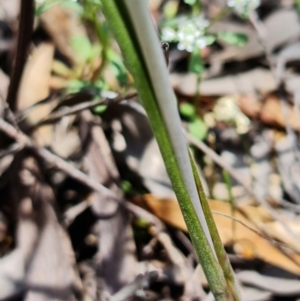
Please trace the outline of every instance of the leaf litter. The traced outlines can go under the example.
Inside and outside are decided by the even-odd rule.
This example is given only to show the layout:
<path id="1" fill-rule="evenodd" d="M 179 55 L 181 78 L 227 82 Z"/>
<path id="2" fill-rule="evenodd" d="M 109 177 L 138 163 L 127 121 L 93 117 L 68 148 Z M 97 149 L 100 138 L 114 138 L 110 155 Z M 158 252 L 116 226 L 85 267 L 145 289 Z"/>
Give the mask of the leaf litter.
<path id="1" fill-rule="evenodd" d="M 0 78 L 0 131 L 0 300 L 211 300 L 204 274 L 195 256 L 181 213 L 144 111 L 138 101 L 131 78 L 123 65 L 117 46 L 112 42 L 108 58 L 102 57 L 103 36 L 108 35 L 101 12 L 97 12 L 100 28 L 94 28 L 94 11 L 82 13 L 82 2 L 62 1 L 41 9 L 35 20 L 33 36 L 26 51 L 28 55 L 20 83 L 13 88 L 18 92 L 16 107 L 10 110 L 5 101 L 14 64 L 15 42 L 18 32 L 19 0 L 1 1 L 0 6 Z M 203 1 L 202 19 L 215 24 L 205 26 L 201 34 L 207 43 L 191 54 L 178 47 L 175 40 L 169 44 L 170 80 L 177 95 L 182 122 L 192 149 L 219 232 L 241 285 L 244 300 L 296 300 L 300 297 L 299 282 L 300 269 L 299 184 L 299 42 L 300 34 L 299 11 L 294 1 L 263 1 L 253 14 L 248 16 L 237 10 L 223 12 L 226 1 Z M 181 20 L 175 17 L 186 14 L 185 20 L 193 19 L 186 13 L 197 1 L 152 1 L 148 3 L 159 30 Z M 231 178 L 228 186 L 222 175 L 225 169 Z"/>

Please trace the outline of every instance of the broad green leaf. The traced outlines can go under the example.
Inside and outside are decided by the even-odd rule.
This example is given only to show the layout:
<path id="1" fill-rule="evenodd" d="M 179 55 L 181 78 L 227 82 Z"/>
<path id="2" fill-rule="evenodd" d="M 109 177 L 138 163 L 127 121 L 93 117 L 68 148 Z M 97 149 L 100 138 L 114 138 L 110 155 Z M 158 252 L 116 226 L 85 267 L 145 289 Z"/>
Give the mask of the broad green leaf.
<path id="1" fill-rule="evenodd" d="M 188 128 L 189 133 L 195 137 L 196 138 L 200 140 L 204 140 L 206 138 L 207 134 L 207 128 L 203 120 L 199 118 L 196 118 L 196 119 L 189 123 Z"/>
<path id="2" fill-rule="evenodd" d="M 228 43 L 229 44 L 239 46 L 244 46 L 248 41 L 248 36 L 242 33 L 226 32 L 220 32 L 222 33 L 218 33 L 217 37 L 221 40 L 222 40 Z"/>

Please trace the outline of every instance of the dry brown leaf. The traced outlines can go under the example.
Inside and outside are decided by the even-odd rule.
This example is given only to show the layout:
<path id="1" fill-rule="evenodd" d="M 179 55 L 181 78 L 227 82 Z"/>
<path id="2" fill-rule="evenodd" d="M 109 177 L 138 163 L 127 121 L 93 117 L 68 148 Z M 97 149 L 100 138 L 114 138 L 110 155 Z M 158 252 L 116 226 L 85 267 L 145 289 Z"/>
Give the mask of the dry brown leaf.
<path id="1" fill-rule="evenodd" d="M 242 95 L 238 100 L 238 104 L 242 112 L 246 115 L 251 118 L 258 118 L 261 110 L 261 104 L 253 97 L 245 95 Z"/>
<path id="2" fill-rule="evenodd" d="M 297 117 L 297 115 L 294 109 L 290 106 L 287 107 L 287 112 L 285 117 L 280 101 L 277 96 L 271 95 L 266 100 L 262 108 L 260 116 L 261 120 L 265 123 L 269 125 L 278 127 L 285 128 L 287 122 L 289 122 L 289 125 L 295 130 L 299 131 L 300 129 L 300 123 Z"/>
<path id="3" fill-rule="evenodd" d="M 261 207 L 252 206 L 246 205 L 242 205 L 244 206 L 239 206 L 239 208 L 247 218 L 253 222 L 257 227 L 263 227 L 264 231 L 273 239 L 280 241 L 286 244 L 299 252 L 300 252 L 299 242 L 294 239 L 291 235 L 289 235 L 279 222 L 272 219 L 267 210 Z M 295 233 L 300 236 L 300 225 L 296 221 L 292 221 L 285 218 L 285 224 Z"/>
<path id="4" fill-rule="evenodd" d="M 48 96 L 50 91 L 49 88 L 49 84 L 54 53 L 54 46 L 50 43 L 43 43 L 34 49 L 30 58 L 27 62 L 23 74 L 18 94 L 17 105 L 18 110 L 22 110 L 31 106 Z M 26 120 L 30 125 L 35 124 L 49 114 L 53 107 L 53 104 L 46 104 L 44 105 L 38 106 L 29 113 Z M 43 126 L 37 130 L 34 136 L 40 146 L 51 143 L 51 126 Z"/>
<path id="5" fill-rule="evenodd" d="M 222 241 L 224 245 L 229 245 L 234 241 L 236 250 L 243 256 L 246 258 L 256 257 L 268 263 L 279 267 L 296 274 L 300 275 L 300 267 L 279 250 L 269 241 L 261 237 L 246 227 L 239 223 L 235 223 L 235 235 L 233 238 L 232 225 L 232 221 L 230 218 L 214 214 L 214 218 Z M 158 199 L 151 195 L 145 195 L 144 200 L 153 213 L 165 222 L 184 231 L 187 231 L 187 229 L 178 204 L 175 200 L 169 199 Z M 209 200 L 209 204 L 212 211 L 228 215 L 231 215 L 231 211 L 230 204 L 224 202 Z M 261 232 L 239 212 L 235 212 L 235 217 L 249 227 L 256 230 L 257 232 Z M 293 254 L 292 257 L 300 263 L 300 256 Z"/>
<path id="6" fill-rule="evenodd" d="M 269 95 L 265 100 L 262 105 L 258 100 L 254 98 L 249 96 L 244 95 L 239 98 L 238 104 L 240 108 L 244 114 L 251 118 L 260 118 L 262 122 L 270 126 L 284 129 L 288 123 L 294 130 L 299 131 L 300 129 L 300 123 L 297 117 L 297 113 L 291 105 L 286 105 L 286 114 L 284 111 L 279 99 L 276 95 Z"/>

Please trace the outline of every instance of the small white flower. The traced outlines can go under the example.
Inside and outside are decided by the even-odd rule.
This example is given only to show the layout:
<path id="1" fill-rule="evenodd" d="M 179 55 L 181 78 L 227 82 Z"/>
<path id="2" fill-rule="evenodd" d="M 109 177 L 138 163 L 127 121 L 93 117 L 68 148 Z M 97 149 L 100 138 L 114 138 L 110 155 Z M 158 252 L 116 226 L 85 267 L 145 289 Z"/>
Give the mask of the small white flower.
<path id="1" fill-rule="evenodd" d="M 194 39 L 195 39 L 193 35 L 191 34 L 185 34 L 181 32 L 178 33 L 178 38 L 179 42 L 177 48 L 182 51 L 185 50 L 189 51 L 187 52 L 192 52 L 194 49 Z"/>
<path id="2" fill-rule="evenodd" d="M 177 36 L 176 32 L 173 28 L 167 27 L 162 29 L 162 40 L 167 42 L 171 42 L 175 40 L 176 40 Z"/>
<path id="3" fill-rule="evenodd" d="M 195 45 L 200 49 L 202 49 L 206 47 L 207 46 L 206 39 L 204 36 L 200 36 L 202 37 L 199 37 L 196 41 Z"/>
<path id="4" fill-rule="evenodd" d="M 261 3 L 261 0 L 228 0 L 227 3 L 227 5 L 235 10 L 240 14 L 247 13 L 252 10 L 256 9 Z"/>
<path id="5" fill-rule="evenodd" d="M 198 29 L 202 30 L 206 29 L 209 25 L 209 21 L 206 19 L 205 19 L 203 15 L 200 15 L 200 16 L 194 19 L 195 23 L 195 25 L 196 25 Z"/>
<path id="6" fill-rule="evenodd" d="M 201 15 L 192 19 L 182 18 L 178 23 L 177 31 L 170 27 L 166 27 L 162 29 L 162 40 L 169 42 L 173 42 L 178 41 L 177 48 L 182 51 L 185 50 L 189 52 L 193 52 L 196 48 L 201 49 L 207 46 L 207 40 L 205 36 L 205 30 L 209 25 L 209 21 Z"/>
<path id="7" fill-rule="evenodd" d="M 200 17 L 192 19 L 185 20 L 179 24 L 177 38 L 178 36 L 178 43 L 179 41 L 177 48 L 180 50 L 185 50 L 189 52 L 191 52 L 195 50 L 193 49 L 199 48 L 201 49 L 206 47 L 205 30 L 209 25 L 209 22 L 202 16 L 200 16 Z"/>

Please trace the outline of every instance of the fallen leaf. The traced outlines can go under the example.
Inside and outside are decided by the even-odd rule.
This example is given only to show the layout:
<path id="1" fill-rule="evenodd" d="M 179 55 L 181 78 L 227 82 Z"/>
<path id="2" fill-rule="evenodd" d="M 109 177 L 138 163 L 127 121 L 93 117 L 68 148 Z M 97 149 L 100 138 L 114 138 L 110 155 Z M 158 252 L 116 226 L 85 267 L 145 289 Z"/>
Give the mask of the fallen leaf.
<path id="1" fill-rule="evenodd" d="M 250 259 L 254 257 L 258 258 L 270 264 L 274 265 L 291 272 L 300 275 L 300 267 L 272 244 L 269 240 L 265 239 L 241 224 L 236 222 L 235 225 L 235 233 L 233 236 L 232 227 L 233 222 L 230 218 L 220 215 L 214 214 L 214 218 L 222 241 L 224 245 L 232 245 L 233 241 L 239 251 L 240 255 L 247 259 Z M 145 203 L 155 215 L 170 225 L 187 232 L 187 228 L 181 213 L 179 205 L 174 199 L 160 199 L 148 194 L 144 196 Z M 229 203 L 212 200 L 209 200 L 209 204 L 212 211 L 231 216 L 231 208 Z M 236 211 L 234 217 L 249 227 L 260 233 L 259 229 L 246 219 L 240 212 Z M 300 264 L 300 256 L 295 254 L 291 256 Z"/>
<path id="2" fill-rule="evenodd" d="M 262 107 L 260 115 L 261 120 L 266 124 L 272 126 L 280 127 L 281 128 L 285 128 L 288 121 L 289 124 L 294 130 L 299 131 L 300 129 L 300 123 L 296 113 L 294 109 L 290 105 L 286 105 L 287 107 L 286 111 L 286 116 L 284 116 L 284 112 L 282 106 L 278 97 L 274 95 L 270 95 L 266 100 Z"/>
<path id="3" fill-rule="evenodd" d="M 54 46 L 50 43 L 43 43 L 34 49 L 30 58 L 27 62 L 22 77 L 18 94 L 17 105 L 18 110 L 22 110 L 31 106 L 48 96 L 50 92 L 49 88 L 49 84 L 54 53 Z M 49 114 L 53 107 L 53 104 L 47 104 L 38 106 L 28 113 L 26 121 L 29 125 L 35 124 Z M 36 141 L 40 146 L 49 144 L 51 140 L 51 126 L 43 126 L 36 130 L 33 136 Z"/>
<path id="4" fill-rule="evenodd" d="M 259 117 L 260 112 L 261 108 L 261 104 L 253 97 L 248 95 L 242 95 L 238 100 L 238 104 L 242 112 L 250 118 L 255 119 Z"/>

